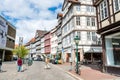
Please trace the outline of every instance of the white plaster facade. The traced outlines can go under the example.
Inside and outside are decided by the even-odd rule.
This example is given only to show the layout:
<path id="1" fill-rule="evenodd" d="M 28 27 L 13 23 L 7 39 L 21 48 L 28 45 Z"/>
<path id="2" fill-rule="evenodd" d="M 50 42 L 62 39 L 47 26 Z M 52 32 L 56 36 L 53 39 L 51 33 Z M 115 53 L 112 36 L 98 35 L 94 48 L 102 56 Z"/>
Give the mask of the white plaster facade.
<path id="1" fill-rule="evenodd" d="M 64 3 L 63 7 L 62 11 L 63 9 L 63 13 L 62 30 L 62 45 L 64 49 L 65 62 L 66 60 L 67 62 L 67 58 L 68 59 L 72 56 L 72 60 L 75 61 L 75 53 L 73 54 L 75 47 L 76 49 L 74 41 L 75 36 L 77 36 L 77 34 L 80 38 L 79 46 L 78 46 L 80 54 L 81 55 L 82 53 L 82 55 L 87 52 L 91 52 L 91 48 L 92 50 L 92 52 L 99 51 L 97 52 L 102 52 L 102 50 L 100 46 L 97 47 L 93 46 L 90 45 L 98 45 L 98 37 L 96 33 L 97 28 L 96 21 L 96 14 L 95 9 L 92 5 L 92 0 L 77 0 L 79 1 L 75 4 L 72 3 L 74 2 L 68 2 L 65 0 Z M 81 4 L 76 4 L 79 3 Z M 72 52 L 72 55 L 71 54 Z M 67 57 L 68 56 L 70 57 Z"/>
<path id="2" fill-rule="evenodd" d="M 56 28 L 57 30 L 56 26 L 55 28 L 51 30 L 51 55 L 56 55 L 57 54 L 58 42 L 58 38 L 56 34 Z"/>
<path id="3" fill-rule="evenodd" d="M 44 54 L 45 53 L 44 46 L 44 37 L 41 37 L 41 54 Z"/>

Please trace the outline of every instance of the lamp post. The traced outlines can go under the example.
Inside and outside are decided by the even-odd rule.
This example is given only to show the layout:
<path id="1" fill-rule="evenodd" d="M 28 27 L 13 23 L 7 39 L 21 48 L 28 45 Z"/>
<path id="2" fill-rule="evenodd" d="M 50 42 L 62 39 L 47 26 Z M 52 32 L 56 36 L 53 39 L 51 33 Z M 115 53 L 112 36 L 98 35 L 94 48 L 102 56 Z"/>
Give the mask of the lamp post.
<path id="1" fill-rule="evenodd" d="M 74 38 L 74 41 L 76 45 L 76 59 L 77 57 L 76 66 L 76 72 L 78 75 L 78 46 L 80 38 L 77 36 Z"/>

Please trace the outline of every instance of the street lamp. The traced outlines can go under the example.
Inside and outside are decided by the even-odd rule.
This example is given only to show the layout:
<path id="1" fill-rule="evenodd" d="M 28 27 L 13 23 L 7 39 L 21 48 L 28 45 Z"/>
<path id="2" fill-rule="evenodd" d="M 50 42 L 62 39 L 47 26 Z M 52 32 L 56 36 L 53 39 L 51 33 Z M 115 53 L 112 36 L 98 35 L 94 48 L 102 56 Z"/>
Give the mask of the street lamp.
<path id="1" fill-rule="evenodd" d="M 76 66 L 76 72 L 78 75 L 78 46 L 80 38 L 77 36 L 74 38 L 74 41 L 76 45 L 76 59 L 77 57 Z"/>

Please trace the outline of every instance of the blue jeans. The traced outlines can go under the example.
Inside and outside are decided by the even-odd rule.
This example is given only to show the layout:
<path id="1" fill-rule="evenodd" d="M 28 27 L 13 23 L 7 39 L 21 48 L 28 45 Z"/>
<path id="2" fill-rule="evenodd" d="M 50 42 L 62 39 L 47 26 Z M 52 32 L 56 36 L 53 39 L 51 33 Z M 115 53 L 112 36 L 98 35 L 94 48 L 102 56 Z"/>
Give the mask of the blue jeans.
<path id="1" fill-rule="evenodd" d="M 22 71 L 21 70 L 21 66 L 18 66 L 18 72 Z"/>

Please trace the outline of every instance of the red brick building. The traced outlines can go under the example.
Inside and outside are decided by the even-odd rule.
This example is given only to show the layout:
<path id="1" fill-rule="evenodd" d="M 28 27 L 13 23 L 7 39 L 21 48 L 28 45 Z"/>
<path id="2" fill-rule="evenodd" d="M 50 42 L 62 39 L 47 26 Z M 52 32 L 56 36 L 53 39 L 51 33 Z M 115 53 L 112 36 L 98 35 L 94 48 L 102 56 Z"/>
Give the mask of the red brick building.
<path id="1" fill-rule="evenodd" d="M 45 54 L 48 56 L 50 56 L 51 48 L 50 40 L 51 40 L 50 36 L 51 36 L 50 32 L 49 32 L 45 34 L 44 37 L 44 42 Z"/>

